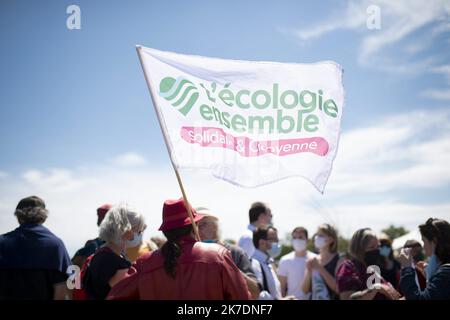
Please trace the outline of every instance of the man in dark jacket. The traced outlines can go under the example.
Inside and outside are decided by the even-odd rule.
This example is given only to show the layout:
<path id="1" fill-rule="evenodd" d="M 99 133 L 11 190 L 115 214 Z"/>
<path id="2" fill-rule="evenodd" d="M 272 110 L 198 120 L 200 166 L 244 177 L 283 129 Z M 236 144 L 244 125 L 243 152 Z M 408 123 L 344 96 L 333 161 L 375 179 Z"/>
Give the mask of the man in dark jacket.
<path id="1" fill-rule="evenodd" d="M 0 236 L 0 299 L 31 299 L 36 300 L 65 299 L 68 294 L 66 283 L 67 277 L 67 269 L 71 263 L 63 242 L 45 227 L 41 225 L 46 221 L 48 213 L 43 200 L 35 196 L 31 196 L 21 200 L 17 206 L 15 213 L 20 226 L 15 230 Z"/>

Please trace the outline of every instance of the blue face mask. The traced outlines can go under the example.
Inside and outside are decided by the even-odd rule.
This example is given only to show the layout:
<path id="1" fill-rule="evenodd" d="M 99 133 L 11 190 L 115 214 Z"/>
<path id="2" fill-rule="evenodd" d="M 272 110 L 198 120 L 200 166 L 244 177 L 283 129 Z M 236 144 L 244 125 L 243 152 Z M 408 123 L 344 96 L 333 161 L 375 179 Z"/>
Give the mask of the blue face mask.
<path id="1" fill-rule="evenodd" d="M 203 243 L 215 243 L 218 241 L 214 240 L 202 240 Z"/>
<path id="2" fill-rule="evenodd" d="M 381 246 L 379 250 L 381 256 L 386 257 L 388 257 L 389 256 L 391 252 L 391 248 L 387 246 Z"/>
<path id="3" fill-rule="evenodd" d="M 270 256 L 270 257 L 274 258 L 280 255 L 281 251 L 281 247 L 279 243 L 277 242 L 273 242 L 270 249 L 269 249 L 268 253 Z"/>
<path id="4" fill-rule="evenodd" d="M 142 243 L 143 236 L 143 232 L 139 233 L 135 232 L 133 234 L 133 240 L 126 240 L 125 244 L 125 248 L 132 248 L 136 247 Z"/>
<path id="5" fill-rule="evenodd" d="M 433 254 L 433 255 L 429 257 L 428 264 L 425 270 L 427 281 L 429 281 L 434 274 L 435 274 L 438 269 L 440 265 L 440 261 L 439 260 L 435 254 Z"/>

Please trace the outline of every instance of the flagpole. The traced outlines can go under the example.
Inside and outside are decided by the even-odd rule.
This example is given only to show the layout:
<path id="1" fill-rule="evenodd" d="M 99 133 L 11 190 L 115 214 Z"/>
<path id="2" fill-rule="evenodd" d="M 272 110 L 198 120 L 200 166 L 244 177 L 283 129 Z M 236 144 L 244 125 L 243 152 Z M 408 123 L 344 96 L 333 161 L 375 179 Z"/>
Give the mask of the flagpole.
<path id="1" fill-rule="evenodd" d="M 201 241 L 199 234 L 198 228 L 195 222 L 194 221 L 193 215 L 191 210 L 191 206 L 189 204 L 183 185 L 178 169 L 174 166 L 173 166 L 177 179 L 179 186 L 181 190 L 184 201 L 186 205 L 187 210 L 189 215 L 190 221 L 193 228 L 196 239 L 196 240 Z"/>
<path id="2" fill-rule="evenodd" d="M 150 83 L 150 79 L 146 71 L 142 58 L 141 51 L 143 46 L 137 45 L 136 48 L 138 55 L 144 74 L 147 85 L 150 92 L 151 97 L 155 111 L 157 116 L 165 143 L 170 159 L 173 168 L 181 191 L 182 195 L 189 217 L 192 226 L 194 231 L 195 238 L 199 241 L 201 240 L 199 234 L 197 225 L 195 224 L 193 214 L 187 198 L 185 190 L 178 169 L 175 164 L 169 146 L 169 141 L 166 134 L 166 128 L 161 114 L 157 105 L 156 94 L 153 88 Z"/>

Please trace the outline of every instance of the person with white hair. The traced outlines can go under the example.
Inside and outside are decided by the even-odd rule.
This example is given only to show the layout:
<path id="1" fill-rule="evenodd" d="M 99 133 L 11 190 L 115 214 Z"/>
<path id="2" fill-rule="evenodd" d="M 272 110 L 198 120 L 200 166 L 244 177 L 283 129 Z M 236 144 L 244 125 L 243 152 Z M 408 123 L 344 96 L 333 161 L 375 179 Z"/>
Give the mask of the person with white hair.
<path id="1" fill-rule="evenodd" d="M 102 300 L 105 299 L 112 287 L 125 277 L 131 265 L 130 261 L 126 259 L 125 249 L 136 246 L 136 239 L 140 239 L 145 227 L 144 217 L 130 208 L 126 205 L 116 205 L 109 210 L 104 219 L 100 225 L 99 236 L 106 243 L 94 255 L 90 261 L 83 279 L 82 280 L 88 299 Z"/>
<path id="2" fill-rule="evenodd" d="M 112 288 L 107 298 L 109 300 L 243 300 L 248 300 L 250 296 L 246 282 L 241 272 L 233 261 L 230 252 L 223 246 L 216 244 L 208 244 L 197 241 L 195 237 L 193 224 L 197 223 L 203 219 L 203 215 L 196 212 L 193 207 L 185 203 L 184 198 L 170 200 L 166 200 L 163 205 L 162 216 L 163 220 L 159 230 L 163 232 L 167 240 L 161 249 L 139 258 L 131 269 L 129 275 Z"/>

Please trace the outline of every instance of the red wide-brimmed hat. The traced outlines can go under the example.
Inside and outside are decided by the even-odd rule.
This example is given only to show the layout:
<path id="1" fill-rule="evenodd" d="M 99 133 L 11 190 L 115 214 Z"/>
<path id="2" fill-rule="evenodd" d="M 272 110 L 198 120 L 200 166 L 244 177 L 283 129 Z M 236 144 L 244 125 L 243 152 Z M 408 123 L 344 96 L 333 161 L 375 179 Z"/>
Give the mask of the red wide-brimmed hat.
<path id="1" fill-rule="evenodd" d="M 159 229 L 160 231 L 164 231 L 172 229 L 180 228 L 191 224 L 189 216 L 183 198 L 175 200 L 166 200 L 163 207 L 162 218 L 163 221 Z M 195 222 L 200 221 L 203 217 L 203 215 L 199 214 L 190 206 L 193 217 Z"/>

